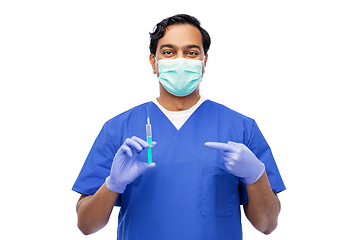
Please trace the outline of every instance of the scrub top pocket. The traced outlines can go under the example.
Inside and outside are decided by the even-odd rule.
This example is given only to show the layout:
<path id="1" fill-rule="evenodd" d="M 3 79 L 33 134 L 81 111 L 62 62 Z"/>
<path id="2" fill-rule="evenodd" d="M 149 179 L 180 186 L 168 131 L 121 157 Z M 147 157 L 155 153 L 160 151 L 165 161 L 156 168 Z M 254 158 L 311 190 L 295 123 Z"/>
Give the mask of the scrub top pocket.
<path id="1" fill-rule="evenodd" d="M 238 186 L 239 182 L 239 178 L 219 169 L 205 169 L 203 173 L 202 186 L 201 210 L 202 216 L 230 217 L 233 215 L 234 206 L 235 204 L 240 205 L 239 200 Z"/>

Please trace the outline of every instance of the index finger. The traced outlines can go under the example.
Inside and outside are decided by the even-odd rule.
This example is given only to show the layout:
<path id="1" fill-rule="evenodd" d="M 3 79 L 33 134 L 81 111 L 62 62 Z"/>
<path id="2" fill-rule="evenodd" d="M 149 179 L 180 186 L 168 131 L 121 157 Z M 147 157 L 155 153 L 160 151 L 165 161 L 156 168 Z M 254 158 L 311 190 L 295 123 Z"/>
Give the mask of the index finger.
<path id="1" fill-rule="evenodd" d="M 226 143 L 214 142 L 205 142 L 204 145 L 210 148 L 216 149 L 219 150 L 229 151 L 230 150 L 230 146 Z"/>
<path id="2" fill-rule="evenodd" d="M 135 141 L 139 144 L 141 144 L 139 145 L 143 148 L 148 148 L 148 146 L 149 146 L 147 142 L 140 138 L 135 136 L 134 135 L 131 139 Z"/>

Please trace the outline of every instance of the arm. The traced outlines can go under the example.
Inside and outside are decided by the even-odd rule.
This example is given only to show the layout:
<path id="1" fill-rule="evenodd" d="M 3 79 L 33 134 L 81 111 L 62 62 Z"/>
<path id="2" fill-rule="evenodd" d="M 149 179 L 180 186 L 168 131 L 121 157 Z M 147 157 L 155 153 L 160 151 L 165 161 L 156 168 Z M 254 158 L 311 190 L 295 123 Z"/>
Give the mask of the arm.
<path id="1" fill-rule="evenodd" d="M 107 223 L 119 193 L 123 193 L 127 185 L 134 181 L 137 177 L 149 169 L 155 167 L 155 163 L 148 164 L 138 161 L 138 154 L 145 148 L 149 147 L 148 143 L 141 139 L 135 136 L 125 140 L 124 144 L 120 147 L 113 160 L 109 175 L 106 179 L 105 183 L 100 187 L 94 195 L 82 195 L 79 200 L 76 208 L 78 216 L 78 228 L 86 235 L 91 234 L 103 228 Z M 157 143 L 153 142 L 153 146 Z"/>
<path id="2" fill-rule="evenodd" d="M 222 156 L 224 160 L 224 164 L 228 171 L 234 175 L 244 179 L 247 184 L 248 202 L 244 207 L 245 214 L 254 227 L 265 234 L 269 234 L 276 228 L 278 215 L 280 211 L 280 203 L 277 197 L 272 191 L 265 169 L 265 165 L 260 161 L 257 158 L 244 144 L 231 142 L 226 143 L 207 142 L 205 145 L 212 148 L 221 150 Z"/>
<path id="3" fill-rule="evenodd" d="M 88 235 L 94 233 L 102 228 L 106 225 L 108 221 L 114 205 L 117 198 L 119 194 L 115 192 L 109 190 L 104 183 L 94 195 L 81 195 L 81 196 L 76 206 L 76 210 L 78 215 L 78 226 L 83 234 Z"/>
<path id="4" fill-rule="evenodd" d="M 278 198 L 271 188 L 266 172 L 255 182 L 251 185 L 247 184 L 248 199 L 249 199 L 248 203 L 244 205 L 244 211 L 247 217 L 254 227 L 261 232 L 265 234 L 270 234 L 277 226 L 277 221 L 281 206 Z"/>

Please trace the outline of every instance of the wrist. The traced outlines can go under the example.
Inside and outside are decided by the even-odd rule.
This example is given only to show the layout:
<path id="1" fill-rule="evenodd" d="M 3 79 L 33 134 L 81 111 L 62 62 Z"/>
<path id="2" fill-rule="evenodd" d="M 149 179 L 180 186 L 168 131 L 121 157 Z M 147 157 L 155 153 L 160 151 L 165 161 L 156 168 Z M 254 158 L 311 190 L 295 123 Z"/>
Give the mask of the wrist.
<path id="1" fill-rule="evenodd" d="M 117 184 L 113 181 L 112 181 L 110 176 L 109 175 L 106 179 L 105 184 L 106 186 L 109 190 L 120 194 L 124 192 L 126 187 L 126 184 Z"/>
<path id="2" fill-rule="evenodd" d="M 246 178 L 245 179 L 246 183 L 250 185 L 254 183 L 264 174 L 265 170 L 265 165 L 259 160 L 258 159 L 256 165 L 255 163 L 251 170 L 248 177 Z"/>

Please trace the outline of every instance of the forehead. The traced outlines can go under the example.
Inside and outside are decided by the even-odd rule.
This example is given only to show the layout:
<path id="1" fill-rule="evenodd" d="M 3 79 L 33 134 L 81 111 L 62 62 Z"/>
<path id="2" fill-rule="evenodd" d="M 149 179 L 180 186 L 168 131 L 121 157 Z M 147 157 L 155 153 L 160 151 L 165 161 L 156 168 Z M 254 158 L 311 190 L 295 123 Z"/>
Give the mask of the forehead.
<path id="1" fill-rule="evenodd" d="M 157 50 L 159 50 L 160 46 L 166 44 L 170 44 L 176 46 L 174 47 L 182 48 L 189 45 L 196 45 L 200 46 L 203 51 L 202 38 L 202 36 L 200 31 L 194 26 L 189 24 L 176 24 L 168 27 L 166 31 L 164 36 L 160 39 L 158 43 Z"/>

